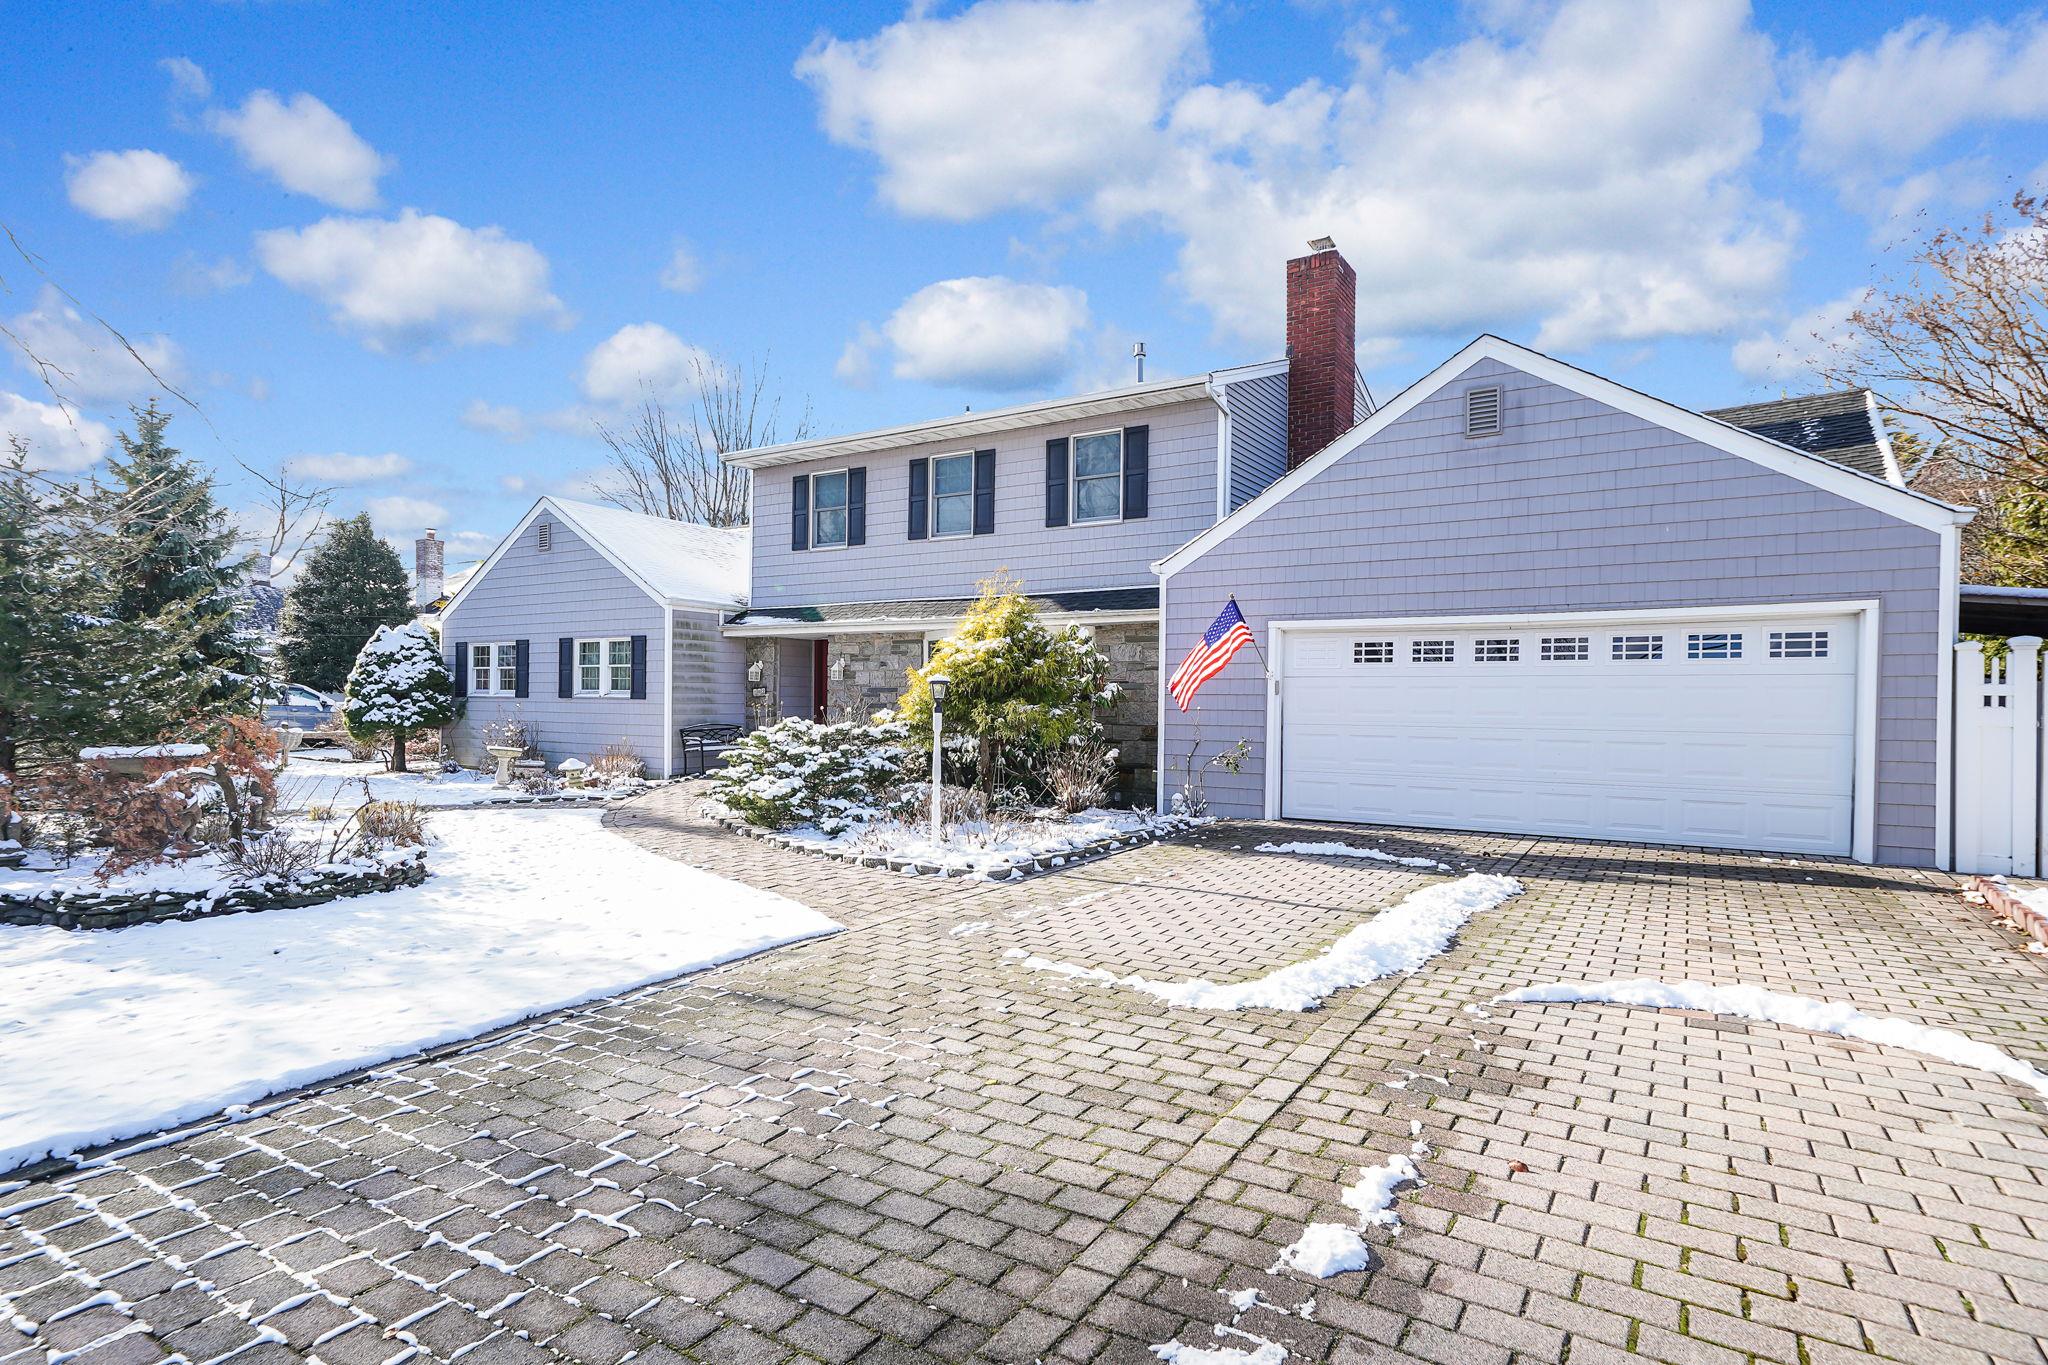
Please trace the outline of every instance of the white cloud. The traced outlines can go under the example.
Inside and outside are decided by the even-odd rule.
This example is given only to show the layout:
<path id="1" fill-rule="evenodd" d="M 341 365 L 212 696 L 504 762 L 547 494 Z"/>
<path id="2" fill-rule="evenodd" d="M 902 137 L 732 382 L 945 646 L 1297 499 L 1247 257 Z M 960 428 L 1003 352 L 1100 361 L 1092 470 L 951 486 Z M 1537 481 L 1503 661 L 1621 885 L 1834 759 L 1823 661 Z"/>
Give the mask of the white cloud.
<path id="1" fill-rule="evenodd" d="M 85 469 L 97 462 L 113 444 L 113 432 L 104 424 L 84 417 L 69 407 L 37 401 L 12 392 L 0 391 L 0 453 L 5 453 L 9 438 L 18 437 L 28 445 L 30 467 L 51 472 L 73 472 Z"/>
<path id="2" fill-rule="evenodd" d="M 189 58 L 182 56 L 172 56 L 160 60 L 158 66 L 171 78 L 174 94 L 191 100 L 202 101 L 209 99 L 212 94 L 212 84 L 205 71 Z"/>
<path id="3" fill-rule="evenodd" d="M 413 466 L 410 459 L 394 451 L 376 455 L 328 454 L 311 454 L 296 456 L 289 461 L 289 467 L 294 474 L 326 484 L 353 484 L 400 476 L 410 471 Z"/>
<path id="4" fill-rule="evenodd" d="M 49 368 L 41 372 L 17 349 L 16 358 L 21 367 L 46 379 L 69 401 L 92 403 L 135 399 L 183 380 L 183 354 L 174 342 L 162 335 L 131 335 L 132 354 L 108 329 L 79 315 L 54 289 L 44 288 L 33 310 L 10 318 L 7 324 L 25 348 Z"/>
<path id="5" fill-rule="evenodd" d="M 957 219 L 1028 204 L 1102 227 L 1162 227 L 1178 241 L 1177 282 L 1229 332 L 1276 348 L 1282 335 L 1281 264 L 1313 237 L 1333 234 L 1358 272 L 1362 342 L 1432 331 L 1533 330 L 1538 344 L 1559 347 L 1721 331 L 1755 317 L 1782 286 L 1796 224 L 1784 207 L 1760 198 L 1748 180 L 1774 84 L 1772 45 L 1752 27 L 1743 0 L 1590 0 L 1465 11 L 1475 22 L 1499 24 L 1402 66 L 1385 65 L 1364 34 L 1352 46 L 1365 58 L 1345 85 L 1309 82 L 1273 97 L 1243 85 L 1189 84 L 1200 31 L 1120 47 L 1116 83 L 1142 93 L 1103 109 L 1043 56 L 1098 42 L 1133 19 L 1118 5 L 989 0 L 952 16 L 912 15 L 864 42 L 819 44 L 801 68 L 818 92 L 827 133 L 877 155 L 882 197 L 905 212 Z M 1199 26 L 1199 17 L 1172 5 L 1158 13 Z M 998 98 L 1021 82 L 1035 87 L 1030 98 Z"/>
<path id="6" fill-rule="evenodd" d="M 639 402 L 644 393 L 668 399 L 690 391 L 699 367 L 708 369 L 716 363 L 705 351 L 686 343 L 664 326 L 650 322 L 624 326 L 589 352 L 580 368 L 579 381 L 584 396 L 594 404 L 621 407 Z"/>
<path id="7" fill-rule="evenodd" d="M 1841 356 L 1857 335 L 1848 316 L 1866 302 L 1868 290 L 1859 288 L 1793 318 L 1779 330 L 1751 336 L 1735 344 L 1730 355 L 1739 373 L 1756 382 L 1815 383 L 1823 362 Z"/>
<path id="8" fill-rule="evenodd" d="M 252 276 L 247 266 L 232 256 L 224 256 L 208 261 L 188 251 L 173 265 L 171 285 L 180 293 L 196 297 L 225 291 L 248 283 Z"/>
<path id="9" fill-rule="evenodd" d="M 835 365 L 835 375 L 853 388 L 869 388 L 874 380 L 874 355 L 885 344 L 880 334 L 871 325 L 863 323 L 854 338 L 847 342 Z"/>
<path id="10" fill-rule="evenodd" d="M 414 497 L 400 495 L 368 499 L 363 505 L 380 533 L 389 536 L 397 532 L 411 533 L 432 525 L 438 527 L 447 520 L 447 509 L 438 503 Z"/>
<path id="11" fill-rule="evenodd" d="M 215 109 L 206 114 L 208 127 L 235 144 L 247 165 L 271 175 L 286 189 L 346 209 L 368 209 L 378 204 L 378 180 L 392 165 L 356 133 L 349 123 L 313 95 L 301 92 L 284 101 L 271 91 L 258 89 L 249 96 L 238 111 Z"/>
<path id="12" fill-rule="evenodd" d="M 71 204 L 90 216 L 136 230 L 162 229 L 186 207 L 196 182 L 177 161 L 153 150 L 133 149 L 122 151 L 98 151 L 84 157 L 67 157 L 67 191 Z"/>
<path id="13" fill-rule="evenodd" d="M 1002 277 L 967 277 L 936 282 L 917 291 L 902 303 L 880 329 L 880 337 L 894 352 L 892 371 L 897 377 L 943 385 L 1004 390 L 1047 384 L 1065 375 L 1075 363 L 1077 342 L 1090 321 L 1086 295 L 1076 288 L 1019 282 Z"/>
<path id="14" fill-rule="evenodd" d="M 1090 188 L 1144 156 L 1173 86 L 1206 62 L 1201 16 L 1193 0 L 984 0 L 954 17 L 930 19 L 915 5 L 910 17 L 865 40 L 819 38 L 798 62 L 795 72 L 818 92 L 822 126 L 834 140 L 873 152 L 882 161 L 882 195 L 907 213 L 961 221 L 1009 207 L 1045 207 Z"/>
<path id="15" fill-rule="evenodd" d="M 329 217 L 305 228 L 259 231 L 254 242 L 262 268 L 287 285 L 327 303 L 337 324 L 361 334 L 372 350 L 399 345 L 510 343 L 524 323 L 537 318 L 562 322 L 564 309 L 548 288 L 550 266 L 541 251 L 495 227 L 471 229 L 450 219 L 406 209 L 395 219 Z"/>
<path id="16" fill-rule="evenodd" d="M 526 416 L 518 407 L 507 405 L 495 405 L 481 399 L 474 399 L 463 410 L 460 420 L 466 427 L 498 436 L 511 441 L 524 441 L 530 434 L 530 427 Z"/>
<path id="17" fill-rule="evenodd" d="M 525 491 L 529 483 L 524 476 L 513 474 L 500 475 L 498 482 L 501 491 L 511 494 L 517 494 Z"/>
<path id="18" fill-rule="evenodd" d="M 1991 121 L 2037 121 L 2048 119 L 2048 18 L 2035 14 L 2004 24 L 1989 20 L 1959 32 L 1935 18 L 1914 18 L 1890 31 L 1874 47 L 1815 65 L 1795 95 L 1804 153 L 1810 163 L 1836 170 L 1853 182 L 1898 166 L 1968 124 Z"/>
<path id="19" fill-rule="evenodd" d="M 680 293 L 690 293 L 702 284 L 701 267 L 696 255 L 687 243 L 678 243 L 661 273 L 658 281 L 663 288 Z"/>

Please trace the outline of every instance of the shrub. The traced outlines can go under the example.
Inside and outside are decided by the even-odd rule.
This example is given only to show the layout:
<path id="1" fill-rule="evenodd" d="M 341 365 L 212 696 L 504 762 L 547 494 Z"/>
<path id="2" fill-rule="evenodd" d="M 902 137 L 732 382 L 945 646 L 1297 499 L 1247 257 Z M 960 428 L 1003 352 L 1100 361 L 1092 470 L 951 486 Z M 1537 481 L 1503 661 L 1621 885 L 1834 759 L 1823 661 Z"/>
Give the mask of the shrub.
<path id="1" fill-rule="evenodd" d="M 751 824 L 780 829 L 812 824 L 828 835 L 837 835 L 856 823 L 885 816 L 902 804 L 896 789 L 906 778 L 906 727 L 899 721 L 821 724 L 796 716 L 748 735 L 727 752 L 724 766 L 712 775 L 715 797 Z"/>
<path id="2" fill-rule="evenodd" d="M 246 841 L 229 856 L 229 863 L 239 872 L 251 877 L 288 878 L 311 870 L 323 862 L 323 847 L 316 841 L 294 838 L 280 830 Z"/>
<path id="3" fill-rule="evenodd" d="M 367 738 L 390 737 L 392 770 L 407 771 L 407 746 L 412 735 L 451 723 L 456 717 L 452 675 L 431 632 L 419 625 L 381 626 L 361 650 L 348 680 L 343 707 L 343 721 L 350 735 Z"/>
<path id="4" fill-rule="evenodd" d="M 610 785 L 644 778 L 645 766 L 637 754 L 622 741 L 605 746 L 590 763 L 589 779 L 600 785 Z"/>
<path id="5" fill-rule="evenodd" d="M 427 841 L 424 812 L 419 803 L 382 800 L 368 802 L 358 809 L 356 820 L 359 843 L 366 850 L 403 846 L 423 846 Z"/>
<path id="6" fill-rule="evenodd" d="M 551 795 L 562 791 L 565 785 L 565 779 L 543 772 L 524 774 L 514 777 L 511 784 L 514 789 L 525 794 L 534 795 Z"/>
<path id="7" fill-rule="evenodd" d="M 1066 815 L 1102 806 L 1109 800 L 1111 786 L 1115 780 L 1117 751 L 1099 738 L 1088 736 L 1073 739 L 1050 754 L 1044 766 L 1044 779 L 1055 806 Z"/>

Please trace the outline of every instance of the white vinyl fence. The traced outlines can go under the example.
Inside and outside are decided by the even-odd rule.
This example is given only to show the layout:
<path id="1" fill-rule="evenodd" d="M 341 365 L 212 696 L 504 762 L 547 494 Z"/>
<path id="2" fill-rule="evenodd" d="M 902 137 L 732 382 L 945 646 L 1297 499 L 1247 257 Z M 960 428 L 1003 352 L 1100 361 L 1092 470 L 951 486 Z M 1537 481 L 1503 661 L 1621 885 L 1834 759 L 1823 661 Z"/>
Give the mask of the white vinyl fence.
<path id="1" fill-rule="evenodd" d="M 1955 872 L 2033 877 L 2040 874 L 2044 849 L 2042 786 L 2043 775 L 2041 637 L 2022 636 L 2011 638 L 2005 658 L 1987 659 L 1981 642 L 1959 641 L 1955 651 Z"/>

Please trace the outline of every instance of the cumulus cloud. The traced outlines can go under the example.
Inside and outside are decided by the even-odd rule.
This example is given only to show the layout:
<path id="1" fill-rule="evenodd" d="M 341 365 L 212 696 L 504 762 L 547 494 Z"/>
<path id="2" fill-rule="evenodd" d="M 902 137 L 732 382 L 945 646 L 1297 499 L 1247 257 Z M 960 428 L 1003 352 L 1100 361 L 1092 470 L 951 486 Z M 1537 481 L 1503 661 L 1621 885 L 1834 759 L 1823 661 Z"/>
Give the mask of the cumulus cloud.
<path id="1" fill-rule="evenodd" d="M 185 208 L 196 182 L 177 161 L 153 150 L 133 149 L 122 151 L 99 151 L 83 157 L 67 157 L 66 187 L 71 204 L 98 219 L 136 230 L 161 230 Z"/>
<path id="2" fill-rule="evenodd" d="M 416 497 L 399 495 L 368 499 L 363 506 L 382 535 L 388 536 L 396 532 L 416 532 L 430 525 L 438 527 L 447 520 L 447 509 L 440 504 Z"/>
<path id="3" fill-rule="evenodd" d="M 288 464 L 293 473 L 325 484 L 353 484 L 400 476 L 410 471 L 413 466 L 410 459 L 393 451 L 377 455 L 329 454 L 308 454 L 293 457 Z"/>
<path id="4" fill-rule="evenodd" d="M 1869 291 L 1860 288 L 1818 306 L 1788 321 L 1782 328 L 1744 338 L 1732 347 L 1731 358 L 1736 370 L 1756 382 L 1813 383 L 1825 361 L 1841 356 L 1857 335 L 1849 315 L 1865 303 Z"/>
<path id="5" fill-rule="evenodd" d="M 37 401 L 12 392 L 0 391 L 0 450 L 16 437 L 28 446 L 30 468 L 51 472 L 75 472 L 88 468 L 104 456 L 113 443 L 113 432 L 105 424 L 86 418 L 68 406 Z"/>
<path id="6" fill-rule="evenodd" d="M 182 98 L 198 101 L 211 99 L 212 85 L 207 73 L 192 60 L 183 56 L 172 56 L 160 60 L 158 64 L 171 80 L 174 93 Z"/>
<path id="7" fill-rule="evenodd" d="M 1474 7 L 1475 35 L 1402 66 L 1383 61 L 1366 34 L 1352 45 L 1361 60 L 1345 84 L 1306 83 L 1273 96 L 1241 84 L 1199 83 L 1200 14 L 1175 4 L 1139 13 L 1116 3 L 986 0 L 958 14 L 913 13 L 867 40 L 816 44 L 798 69 L 816 90 L 827 135 L 875 154 L 882 198 L 905 212 L 951 220 L 1034 206 L 1105 227 L 1161 227 L 1178 242 L 1177 282 L 1229 332 L 1274 347 L 1282 335 L 1280 265 L 1314 237 L 1333 234 L 1360 274 L 1360 338 L 1368 344 L 1414 332 L 1533 328 L 1538 344 L 1561 347 L 1719 331 L 1755 317 L 1782 286 L 1796 224 L 1785 208 L 1758 195 L 1748 178 L 1774 88 L 1773 53 L 1740 0 L 1565 0 L 1549 7 Z M 1114 74 L 1079 82 L 1055 54 L 1103 51 L 1115 51 Z"/>
<path id="8" fill-rule="evenodd" d="M 127 401 L 181 382 L 184 376 L 183 353 L 170 338 L 160 335 L 129 336 L 133 354 L 108 329 L 82 316 L 53 289 L 44 288 L 34 309 L 9 319 L 8 325 L 22 344 L 15 354 L 18 364 L 50 382 L 67 400 L 88 403 Z M 23 352 L 33 353 L 48 369 L 37 369 Z"/>
<path id="9" fill-rule="evenodd" d="M 691 247 L 686 243 L 678 243 L 659 277 L 659 282 L 663 288 L 680 293 L 689 293 L 698 288 L 702 281 L 700 264 Z"/>
<path id="10" fill-rule="evenodd" d="M 2037 13 L 2004 23 L 1989 20 L 1959 31 L 1934 18 L 1914 18 L 1888 32 L 1874 47 L 1815 65 L 1795 94 L 1803 151 L 1808 162 L 1841 172 L 1853 180 L 1898 166 L 1969 124 L 1986 121 L 2037 121 L 2048 119 L 2048 19 Z"/>
<path id="11" fill-rule="evenodd" d="M 181 294 L 197 297 L 225 291 L 248 283 L 252 277 L 248 267 L 232 256 L 224 256 L 209 261 L 192 252 L 185 252 L 173 266 L 171 280 L 173 288 Z"/>
<path id="12" fill-rule="evenodd" d="M 258 90 L 249 95 L 239 110 L 216 109 L 207 113 L 207 127 L 234 144 L 249 167 L 268 174 L 289 191 L 304 194 L 338 208 L 365 210 L 379 203 L 378 180 L 392 165 L 355 132 L 349 123 L 316 97 L 301 91 L 285 101 L 269 90 Z"/>
<path id="13" fill-rule="evenodd" d="M 537 319 L 563 321 L 564 307 L 549 290 L 549 262 L 534 245 L 510 237 L 499 227 L 469 228 L 448 218 L 407 209 L 394 219 L 331 216 L 302 229 L 274 229 L 256 234 L 256 256 L 263 269 L 287 285 L 327 304 L 336 323 L 359 334 L 373 350 L 408 345 L 510 343 L 525 323 Z"/>
<path id="14" fill-rule="evenodd" d="M 708 353 L 687 343 L 663 325 L 649 322 L 624 326 L 588 352 L 579 371 L 579 384 L 586 399 L 595 404 L 620 408 L 638 402 L 645 393 L 668 399 L 689 392 L 700 367 L 708 371 L 716 363 Z"/>
<path id="15" fill-rule="evenodd" d="M 499 436 L 509 441 L 522 441 L 530 435 L 530 426 L 524 413 L 518 407 L 507 405 L 495 405 L 481 399 L 473 399 L 463 410 L 460 419 L 463 424 L 471 429 Z"/>
<path id="16" fill-rule="evenodd" d="M 949 386 L 1007 390 L 1044 385 L 1065 376 L 1075 364 L 1077 345 L 1091 318 L 1085 293 L 1075 288 L 1015 281 L 1004 277 L 965 277 L 928 284 L 905 300 L 877 332 L 860 338 L 840 363 L 841 376 L 867 364 L 866 352 L 885 345 L 893 355 L 891 370 L 896 377 Z"/>

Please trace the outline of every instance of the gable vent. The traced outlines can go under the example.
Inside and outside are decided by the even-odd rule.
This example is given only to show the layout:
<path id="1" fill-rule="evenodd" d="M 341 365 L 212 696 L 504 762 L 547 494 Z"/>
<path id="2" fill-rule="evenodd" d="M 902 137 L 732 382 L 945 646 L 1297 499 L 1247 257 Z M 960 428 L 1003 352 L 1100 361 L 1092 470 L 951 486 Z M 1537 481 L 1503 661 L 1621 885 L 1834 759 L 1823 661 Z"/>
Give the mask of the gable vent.
<path id="1" fill-rule="evenodd" d="M 552 533 L 552 523 L 548 521 L 537 522 L 536 533 L 537 551 L 546 552 L 551 549 Z"/>
<path id="2" fill-rule="evenodd" d="M 1465 397 L 1465 436 L 1480 437 L 1496 435 L 1502 430 L 1503 390 L 1498 385 L 1467 390 Z"/>

